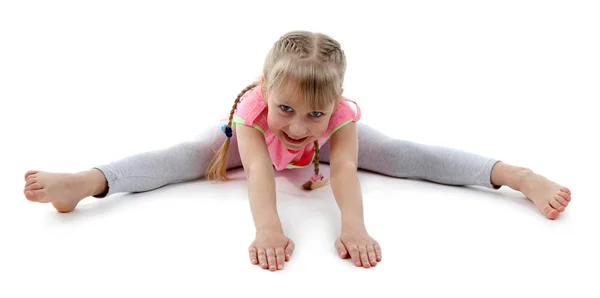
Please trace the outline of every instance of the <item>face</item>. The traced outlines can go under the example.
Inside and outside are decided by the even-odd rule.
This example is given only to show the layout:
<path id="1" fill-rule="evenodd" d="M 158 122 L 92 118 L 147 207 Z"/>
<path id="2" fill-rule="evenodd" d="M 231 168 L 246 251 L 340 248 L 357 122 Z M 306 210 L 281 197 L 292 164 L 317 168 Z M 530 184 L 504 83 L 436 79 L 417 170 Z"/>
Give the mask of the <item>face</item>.
<path id="1" fill-rule="evenodd" d="M 293 150 L 301 149 L 309 143 L 313 142 L 324 135 L 326 131 L 336 103 L 332 103 L 317 110 L 311 109 L 306 99 L 285 87 L 282 92 L 272 92 L 267 100 L 268 108 L 268 125 L 271 130 L 282 142 L 286 148 Z"/>

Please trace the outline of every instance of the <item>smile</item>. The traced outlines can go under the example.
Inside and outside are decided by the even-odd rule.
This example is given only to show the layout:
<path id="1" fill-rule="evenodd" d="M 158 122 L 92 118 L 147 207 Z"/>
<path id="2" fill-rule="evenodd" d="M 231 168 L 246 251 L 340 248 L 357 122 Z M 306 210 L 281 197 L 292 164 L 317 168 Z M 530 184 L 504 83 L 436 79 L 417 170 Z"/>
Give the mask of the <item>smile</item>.
<path id="1" fill-rule="evenodd" d="M 292 138 L 289 136 L 284 132 L 282 132 L 286 141 L 292 144 L 300 144 L 304 142 L 308 137 L 305 137 L 300 139 L 296 139 Z"/>

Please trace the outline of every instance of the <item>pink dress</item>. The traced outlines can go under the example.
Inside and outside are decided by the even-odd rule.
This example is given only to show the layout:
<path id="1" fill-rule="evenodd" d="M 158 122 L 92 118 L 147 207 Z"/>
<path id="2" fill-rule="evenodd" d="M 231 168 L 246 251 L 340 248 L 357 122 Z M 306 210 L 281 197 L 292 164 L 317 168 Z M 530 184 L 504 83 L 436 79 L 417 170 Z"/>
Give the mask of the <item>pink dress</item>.
<path id="1" fill-rule="evenodd" d="M 285 169 L 300 168 L 305 167 L 311 164 L 315 153 L 313 141 L 300 150 L 293 150 L 287 149 L 278 137 L 272 133 L 267 124 L 267 117 L 268 107 L 261 94 L 259 85 L 248 91 L 243 95 L 235 110 L 232 127 L 234 127 L 238 124 L 254 127 L 263 133 L 272 162 L 277 171 L 281 171 Z M 360 118 L 360 108 L 355 102 L 342 96 L 337 108 L 331 116 L 325 135 L 318 139 L 319 145 L 323 146 L 328 140 L 337 130 L 351 122 L 357 122 Z M 354 104 L 357 109 L 353 109 L 350 103 Z"/>

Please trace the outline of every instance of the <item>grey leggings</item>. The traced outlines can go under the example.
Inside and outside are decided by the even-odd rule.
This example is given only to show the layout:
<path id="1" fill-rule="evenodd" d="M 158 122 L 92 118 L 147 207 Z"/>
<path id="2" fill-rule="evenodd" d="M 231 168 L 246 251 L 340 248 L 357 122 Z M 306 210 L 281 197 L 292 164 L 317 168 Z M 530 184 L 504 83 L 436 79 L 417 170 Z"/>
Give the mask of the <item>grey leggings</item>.
<path id="1" fill-rule="evenodd" d="M 424 180 L 436 183 L 450 185 L 473 185 L 496 189 L 500 188 L 491 184 L 491 171 L 497 160 L 450 148 L 427 145 L 391 138 L 359 121 L 357 125 L 359 142 L 358 165 L 359 169 L 365 170 L 393 177 Z M 166 148 L 137 154 L 103 165 L 95 167 L 103 172 L 108 183 L 108 192 L 94 196 L 100 198 L 113 194 L 124 192 L 143 192 L 159 188 L 170 184 L 194 180 L 202 178 L 206 167 L 214 155 L 213 148 L 217 150 L 226 138 L 220 129 L 222 123 L 210 128 L 192 140 Z M 235 130 L 231 141 L 227 168 L 231 169 L 241 167 L 242 163 L 239 154 Z M 322 147 L 320 154 L 320 162 L 329 163 L 329 142 Z"/>

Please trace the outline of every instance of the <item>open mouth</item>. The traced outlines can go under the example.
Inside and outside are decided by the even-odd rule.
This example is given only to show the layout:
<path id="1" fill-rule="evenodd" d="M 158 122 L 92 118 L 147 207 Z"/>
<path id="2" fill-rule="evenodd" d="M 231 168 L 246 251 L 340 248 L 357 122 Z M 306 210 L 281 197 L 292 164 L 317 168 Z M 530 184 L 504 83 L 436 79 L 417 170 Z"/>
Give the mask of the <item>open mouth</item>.
<path id="1" fill-rule="evenodd" d="M 284 137 L 286 140 L 288 142 L 292 144 L 300 144 L 304 142 L 308 137 L 305 137 L 300 139 L 296 139 L 292 138 L 289 136 L 284 132 L 283 133 Z"/>

